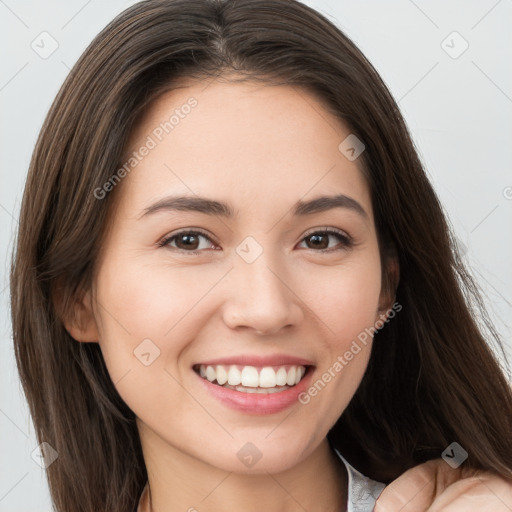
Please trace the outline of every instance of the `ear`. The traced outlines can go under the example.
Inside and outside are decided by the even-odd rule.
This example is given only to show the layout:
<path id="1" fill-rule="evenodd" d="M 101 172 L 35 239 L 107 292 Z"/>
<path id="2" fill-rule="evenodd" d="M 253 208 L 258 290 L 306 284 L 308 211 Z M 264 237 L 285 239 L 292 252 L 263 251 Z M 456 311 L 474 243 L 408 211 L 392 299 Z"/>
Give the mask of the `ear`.
<path id="1" fill-rule="evenodd" d="M 63 324 L 68 333 L 77 341 L 82 342 L 99 342 L 99 332 L 94 315 L 92 304 L 93 300 L 89 290 L 74 297 L 69 297 L 66 301 L 65 294 L 57 294 L 56 303 L 56 308 Z"/>
<path id="2" fill-rule="evenodd" d="M 397 287 L 399 282 L 400 272 L 398 260 L 398 256 L 392 256 L 387 259 L 383 272 L 381 291 L 379 299 L 379 304 L 377 314 L 377 318 L 381 318 L 384 314 L 386 319 L 395 300 Z"/>

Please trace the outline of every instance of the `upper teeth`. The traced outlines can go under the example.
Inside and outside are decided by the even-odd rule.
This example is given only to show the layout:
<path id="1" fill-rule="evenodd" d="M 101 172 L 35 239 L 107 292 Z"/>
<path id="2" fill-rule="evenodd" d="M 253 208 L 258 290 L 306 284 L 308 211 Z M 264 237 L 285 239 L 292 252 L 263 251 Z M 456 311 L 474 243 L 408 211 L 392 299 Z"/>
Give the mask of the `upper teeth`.
<path id="1" fill-rule="evenodd" d="M 278 367 L 264 367 L 259 369 L 253 366 L 242 366 L 232 365 L 228 366 L 220 365 L 200 365 L 199 370 L 200 376 L 212 382 L 216 380 L 219 385 L 228 384 L 232 386 L 236 386 L 241 385 L 249 387 L 258 387 L 269 388 L 277 386 L 292 386 L 298 384 L 304 375 L 306 370 L 305 366 L 295 365 L 289 365 Z"/>

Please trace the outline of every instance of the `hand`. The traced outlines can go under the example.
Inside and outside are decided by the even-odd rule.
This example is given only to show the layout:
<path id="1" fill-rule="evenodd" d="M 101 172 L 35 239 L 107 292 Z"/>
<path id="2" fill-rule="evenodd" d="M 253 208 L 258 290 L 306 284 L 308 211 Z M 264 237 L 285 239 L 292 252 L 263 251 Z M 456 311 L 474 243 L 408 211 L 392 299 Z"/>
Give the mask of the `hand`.
<path id="1" fill-rule="evenodd" d="M 442 459 L 433 459 L 410 469 L 385 487 L 375 504 L 374 512 L 512 512 L 512 479 L 508 480 L 491 472 L 472 469 L 461 466 L 455 470 Z"/>

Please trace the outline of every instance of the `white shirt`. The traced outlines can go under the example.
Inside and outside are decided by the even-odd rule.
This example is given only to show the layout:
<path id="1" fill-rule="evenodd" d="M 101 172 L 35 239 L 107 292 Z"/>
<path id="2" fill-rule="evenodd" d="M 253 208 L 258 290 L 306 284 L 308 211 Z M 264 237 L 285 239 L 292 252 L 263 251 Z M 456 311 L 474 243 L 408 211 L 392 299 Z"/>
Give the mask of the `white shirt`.
<path id="1" fill-rule="evenodd" d="M 334 449 L 335 452 L 344 463 L 348 474 L 348 489 L 347 512 L 373 512 L 375 503 L 385 486 L 383 483 L 370 479 L 351 466 L 348 462 L 340 453 L 337 449 Z"/>
<path id="2" fill-rule="evenodd" d="M 348 474 L 348 487 L 347 512 L 373 512 L 376 500 L 384 488 L 386 484 L 370 479 L 351 466 L 348 462 L 340 453 L 337 449 L 334 449 L 335 452 L 344 463 Z M 142 512 L 142 503 L 149 487 L 146 485 L 141 496 L 137 512 Z"/>

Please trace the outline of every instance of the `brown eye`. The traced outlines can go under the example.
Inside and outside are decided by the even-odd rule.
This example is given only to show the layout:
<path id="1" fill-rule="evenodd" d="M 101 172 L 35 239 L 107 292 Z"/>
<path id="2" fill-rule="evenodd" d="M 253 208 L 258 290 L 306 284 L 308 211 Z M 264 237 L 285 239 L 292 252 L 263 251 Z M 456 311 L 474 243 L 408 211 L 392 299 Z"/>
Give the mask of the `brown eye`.
<path id="1" fill-rule="evenodd" d="M 176 241 L 176 246 L 180 249 L 188 249 L 197 250 L 199 243 L 199 237 L 201 236 L 193 233 L 184 233 L 186 234 L 181 234 L 174 237 Z"/>
<path id="2" fill-rule="evenodd" d="M 176 250 L 193 254 L 197 254 L 201 252 L 205 249 L 212 249 L 214 245 L 210 237 L 201 231 L 193 230 L 187 230 L 168 236 L 157 244 L 161 247 L 168 247 Z M 328 252 L 347 249 L 353 245 L 351 238 L 345 234 L 331 229 L 315 231 L 303 238 L 307 245 L 306 249 L 312 249 L 318 252 Z M 329 246 L 332 239 L 338 239 L 338 247 Z M 201 247 L 201 239 L 206 240 L 209 242 Z"/>
<path id="3" fill-rule="evenodd" d="M 306 242 L 308 246 L 307 249 L 317 249 L 319 252 L 335 250 L 337 249 L 329 246 L 329 238 L 332 237 L 337 238 L 341 247 L 338 249 L 345 249 L 351 246 L 351 241 L 349 237 L 345 235 L 340 232 L 331 230 L 327 230 L 323 231 L 317 231 L 306 236 L 303 240 L 305 241 L 309 240 L 309 243 Z"/>
<path id="4" fill-rule="evenodd" d="M 211 248 L 212 244 L 210 238 L 205 234 L 199 231 L 189 231 L 180 232 L 167 237 L 158 244 L 161 247 L 169 247 L 172 249 L 177 249 L 185 252 L 196 253 L 201 251 L 206 248 Z M 200 243 L 201 239 L 209 240 L 210 243 L 200 249 Z"/>

